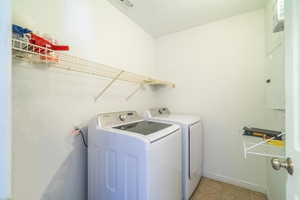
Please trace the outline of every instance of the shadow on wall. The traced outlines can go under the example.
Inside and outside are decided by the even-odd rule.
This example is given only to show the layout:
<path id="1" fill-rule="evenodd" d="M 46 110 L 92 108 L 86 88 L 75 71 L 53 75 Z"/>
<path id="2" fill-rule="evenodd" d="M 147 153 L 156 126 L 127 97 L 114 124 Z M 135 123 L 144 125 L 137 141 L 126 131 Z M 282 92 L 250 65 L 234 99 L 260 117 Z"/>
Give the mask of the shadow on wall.
<path id="1" fill-rule="evenodd" d="M 83 144 L 81 136 L 75 136 L 73 141 L 73 145 L 74 149 L 63 163 L 54 176 L 45 190 L 42 196 L 41 200 L 87 200 L 87 148 Z"/>

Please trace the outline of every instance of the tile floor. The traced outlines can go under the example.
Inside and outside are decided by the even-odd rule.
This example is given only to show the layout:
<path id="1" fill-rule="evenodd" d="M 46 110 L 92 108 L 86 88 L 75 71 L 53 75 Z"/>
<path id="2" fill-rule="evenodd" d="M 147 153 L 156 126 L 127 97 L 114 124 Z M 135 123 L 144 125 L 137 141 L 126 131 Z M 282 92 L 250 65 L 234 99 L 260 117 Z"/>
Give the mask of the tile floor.
<path id="1" fill-rule="evenodd" d="M 266 196 L 264 194 L 252 191 L 236 186 L 224 183 L 206 178 L 202 178 L 201 182 L 200 183 L 191 200 L 267 200 Z"/>

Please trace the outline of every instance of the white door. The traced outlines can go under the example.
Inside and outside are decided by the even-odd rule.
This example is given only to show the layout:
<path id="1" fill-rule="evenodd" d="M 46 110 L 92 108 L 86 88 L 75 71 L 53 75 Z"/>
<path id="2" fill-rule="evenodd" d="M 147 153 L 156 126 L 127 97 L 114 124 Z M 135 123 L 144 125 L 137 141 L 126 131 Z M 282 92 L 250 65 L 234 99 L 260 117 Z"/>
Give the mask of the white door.
<path id="1" fill-rule="evenodd" d="M 294 168 L 294 174 L 288 176 L 287 185 L 287 189 L 286 200 L 300 200 L 300 0 L 285 0 L 286 6 L 286 21 L 285 25 L 286 29 L 286 128 L 287 138 L 286 153 L 288 158 L 289 156 L 292 160 Z"/>

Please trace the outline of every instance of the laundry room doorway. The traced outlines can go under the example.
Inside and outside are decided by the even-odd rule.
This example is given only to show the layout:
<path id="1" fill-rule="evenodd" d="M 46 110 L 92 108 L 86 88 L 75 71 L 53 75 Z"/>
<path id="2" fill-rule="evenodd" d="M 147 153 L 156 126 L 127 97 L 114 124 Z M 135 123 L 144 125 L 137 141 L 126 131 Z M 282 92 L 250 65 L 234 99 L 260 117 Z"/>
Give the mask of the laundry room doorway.
<path id="1" fill-rule="evenodd" d="M 286 199 L 291 200 L 300 200 L 300 193 L 299 189 L 300 181 L 300 174 L 299 176 L 300 168 L 300 88 L 300 30 L 300 26 L 299 22 L 300 16 L 300 2 L 297 0 L 286 1 L 287 18 L 286 29 L 287 30 L 286 37 L 286 106 L 286 128 L 287 138 L 286 153 L 287 159 L 279 164 L 281 168 L 286 168 L 289 175 L 287 179 L 287 186 Z"/>

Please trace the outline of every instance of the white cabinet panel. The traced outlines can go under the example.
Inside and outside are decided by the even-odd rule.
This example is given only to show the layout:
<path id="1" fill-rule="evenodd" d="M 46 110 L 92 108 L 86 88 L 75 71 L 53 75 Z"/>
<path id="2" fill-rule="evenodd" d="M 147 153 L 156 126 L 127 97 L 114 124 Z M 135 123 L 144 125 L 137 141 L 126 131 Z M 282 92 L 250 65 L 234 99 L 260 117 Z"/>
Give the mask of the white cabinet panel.
<path id="1" fill-rule="evenodd" d="M 201 122 L 198 122 L 189 127 L 189 154 L 190 158 L 189 169 L 190 183 L 189 192 L 190 196 L 194 191 L 198 184 L 201 178 L 202 174 L 202 168 L 203 148 L 202 143 L 203 145 L 202 126 Z"/>
<path id="2" fill-rule="evenodd" d="M 269 55 L 266 59 L 266 103 L 268 108 L 275 109 L 283 109 L 285 108 L 284 87 L 284 47 L 285 46 L 281 45 L 275 49 L 272 54 Z"/>
<path id="3" fill-rule="evenodd" d="M 273 33 L 273 8 L 276 3 L 276 0 L 269 0 L 266 6 L 265 11 L 265 24 L 266 46 L 266 61 L 265 65 L 266 65 L 265 73 L 266 81 L 265 85 L 266 105 L 268 108 L 275 109 L 284 110 L 285 106 L 284 93 L 285 95 L 284 86 L 284 44 L 284 31 Z"/>
<path id="4" fill-rule="evenodd" d="M 266 40 L 266 54 L 269 54 L 277 47 L 283 42 L 284 33 L 283 31 L 275 33 L 273 33 L 273 6 L 275 5 L 276 1 L 277 0 L 269 0 L 265 10 L 265 22 Z"/>

